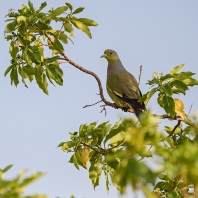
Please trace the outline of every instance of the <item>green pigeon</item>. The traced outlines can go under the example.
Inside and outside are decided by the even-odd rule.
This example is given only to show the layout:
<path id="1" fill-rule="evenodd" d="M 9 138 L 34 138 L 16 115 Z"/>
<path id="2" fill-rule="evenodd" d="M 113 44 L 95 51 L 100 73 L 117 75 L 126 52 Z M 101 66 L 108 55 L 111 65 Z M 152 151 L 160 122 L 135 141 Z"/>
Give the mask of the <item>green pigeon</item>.
<path id="1" fill-rule="evenodd" d="M 134 110 L 135 115 L 136 115 L 138 119 L 140 115 L 146 108 L 144 103 L 142 102 L 138 102 L 138 99 L 142 97 L 142 94 L 139 88 L 139 86 L 134 76 L 125 69 L 118 55 L 114 50 L 108 49 L 107 49 L 101 57 L 102 58 L 106 58 L 108 62 L 106 88 L 108 93 L 110 97 L 119 107 L 124 108 L 130 108 Z"/>

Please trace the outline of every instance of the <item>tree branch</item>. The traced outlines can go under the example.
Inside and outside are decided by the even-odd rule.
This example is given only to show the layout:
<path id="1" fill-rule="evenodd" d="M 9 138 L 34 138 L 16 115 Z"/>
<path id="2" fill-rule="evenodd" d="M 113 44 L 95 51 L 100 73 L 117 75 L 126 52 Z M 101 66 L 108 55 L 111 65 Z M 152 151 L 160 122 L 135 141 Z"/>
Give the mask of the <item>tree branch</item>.
<path id="1" fill-rule="evenodd" d="M 176 126 L 174 127 L 172 131 L 169 135 L 169 137 L 173 135 L 175 131 L 179 126 L 181 124 L 181 120 L 178 120 L 178 122 Z"/>
<path id="2" fill-rule="evenodd" d="M 142 64 L 140 67 L 140 72 L 139 76 L 138 85 L 140 85 L 141 78 L 142 74 Z"/>
<path id="3" fill-rule="evenodd" d="M 116 109 L 121 109 L 126 112 L 134 113 L 133 109 L 129 108 L 121 108 L 114 103 L 112 103 L 106 100 L 104 97 L 103 91 L 102 84 L 99 78 L 95 73 L 84 68 L 73 61 L 62 51 L 61 54 L 64 58 L 60 58 L 60 59 L 65 60 L 70 64 L 83 72 L 93 76 L 96 80 L 98 84 L 99 90 L 99 94 L 101 98 L 101 100 L 106 104 L 104 105 L 112 107 Z M 163 115 L 159 115 L 153 114 L 154 117 L 157 117 L 161 119 L 167 119 L 176 120 L 180 120 L 188 125 L 198 128 L 198 125 L 194 123 L 190 120 L 186 118 L 183 119 L 179 116 L 175 116 L 175 118 L 171 118 L 171 117 L 165 114 Z M 45 35 L 51 43 L 53 46 L 53 42 L 46 32 L 45 31 Z M 141 66 L 140 68 L 140 74 L 139 79 L 141 78 L 142 68 Z M 91 104 L 90 106 L 92 106 Z M 140 80 L 139 81 L 140 83 Z"/>
<path id="4" fill-rule="evenodd" d="M 87 147 L 100 154 L 103 154 L 104 155 L 108 153 L 113 149 L 116 148 L 122 144 L 124 140 L 123 140 L 116 145 L 108 149 L 104 149 L 100 150 L 93 147 L 92 146 L 85 143 L 82 143 L 83 145 Z"/>

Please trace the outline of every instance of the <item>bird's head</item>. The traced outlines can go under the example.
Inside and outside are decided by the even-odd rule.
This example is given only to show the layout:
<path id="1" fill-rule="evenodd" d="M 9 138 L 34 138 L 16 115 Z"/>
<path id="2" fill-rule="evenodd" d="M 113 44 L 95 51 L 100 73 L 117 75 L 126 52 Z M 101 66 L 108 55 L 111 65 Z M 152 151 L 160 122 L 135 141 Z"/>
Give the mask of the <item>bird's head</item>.
<path id="1" fill-rule="evenodd" d="M 119 56 L 118 55 L 114 50 L 108 49 L 106 51 L 105 49 L 103 56 L 102 54 L 101 58 L 106 58 L 109 64 L 110 63 L 114 63 L 118 61 L 119 60 Z"/>

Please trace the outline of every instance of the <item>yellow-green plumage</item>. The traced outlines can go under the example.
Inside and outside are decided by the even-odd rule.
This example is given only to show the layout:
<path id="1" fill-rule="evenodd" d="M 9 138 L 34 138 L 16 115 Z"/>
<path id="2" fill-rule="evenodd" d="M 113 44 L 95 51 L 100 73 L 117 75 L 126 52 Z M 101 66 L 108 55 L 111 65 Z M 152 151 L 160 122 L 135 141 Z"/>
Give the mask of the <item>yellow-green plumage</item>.
<path id="1" fill-rule="evenodd" d="M 108 49 L 109 50 L 105 50 L 104 55 L 100 57 L 102 57 L 106 58 L 108 62 L 107 75 L 107 81 L 106 85 L 107 91 L 112 100 L 120 107 L 130 108 L 134 108 L 133 109 L 137 117 L 141 114 L 144 109 L 145 111 L 145 107 L 144 103 L 142 103 L 138 102 L 138 100 L 142 95 L 137 82 L 134 76 L 125 69 L 120 60 L 116 52 L 112 50 Z"/>

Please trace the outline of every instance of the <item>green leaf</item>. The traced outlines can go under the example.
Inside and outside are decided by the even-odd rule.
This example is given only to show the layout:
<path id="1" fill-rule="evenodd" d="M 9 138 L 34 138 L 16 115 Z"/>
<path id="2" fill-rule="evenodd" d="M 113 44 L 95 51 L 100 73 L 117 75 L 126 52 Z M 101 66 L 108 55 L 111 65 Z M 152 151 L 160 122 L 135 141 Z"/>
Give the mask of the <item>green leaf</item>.
<path id="1" fill-rule="evenodd" d="M 66 34 L 63 33 L 65 32 L 61 32 L 59 36 L 59 39 L 65 44 L 69 43 L 68 42 L 68 38 Z"/>
<path id="2" fill-rule="evenodd" d="M 5 167 L 2 171 L 4 173 L 8 171 L 8 170 L 12 168 L 13 165 L 9 165 Z"/>
<path id="3" fill-rule="evenodd" d="M 43 8 L 47 6 L 47 3 L 45 2 L 43 2 L 39 8 L 38 11 L 37 9 L 35 13 L 38 14 Z"/>
<path id="4" fill-rule="evenodd" d="M 54 10 L 50 12 L 50 17 L 53 18 L 57 16 L 62 14 L 62 13 L 68 9 L 68 7 L 66 6 L 63 6 L 59 7 Z"/>
<path id="5" fill-rule="evenodd" d="M 152 85 L 159 84 L 159 79 L 157 78 L 153 78 L 152 80 L 148 81 L 148 83 L 146 84 Z"/>
<path id="6" fill-rule="evenodd" d="M 38 21 L 36 25 L 37 25 L 37 27 L 41 30 L 51 30 L 52 28 L 48 25 L 47 24 L 40 21 Z"/>
<path id="7" fill-rule="evenodd" d="M 16 67 L 11 70 L 13 71 L 12 80 L 13 80 L 16 87 L 17 87 L 17 86 L 19 83 L 18 76 L 18 72 Z"/>
<path id="8" fill-rule="evenodd" d="M 84 7 L 80 7 L 76 9 L 72 14 L 76 14 L 82 12 L 84 9 Z"/>
<path id="9" fill-rule="evenodd" d="M 185 85 L 190 86 L 198 85 L 198 80 L 197 80 L 193 78 L 187 78 L 189 79 L 185 79 L 182 81 Z"/>
<path id="10" fill-rule="evenodd" d="M 175 87 L 179 89 L 177 90 L 182 90 L 182 94 L 183 92 L 185 95 L 185 91 L 188 90 L 188 86 L 187 88 L 186 84 L 179 80 L 175 80 L 169 83 L 171 84 L 169 84 L 172 88 Z"/>
<path id="11" fill-rule="evenodd" d="M 66 2 L 65 4 L 69 7 L 70 11 L 72 11 L 73 7 L 70 3 Z"/>
<path id="12" fill-rule="evenodd" d="M 60 146 L 62 146 L 62 150 L 65 149 L 63 150 L 76 146 L 78 142 L 76 141 L 67 141 L 66 143 L 65 141 L 63 145 Z M 59 143 L 58 148 L 60 145 Z M 62 144 L 62 143 L 61 142 L 61 144 Z"/>
<path id="13" fill-rule="evenodd" d="M 29 8 L 32 9 L 30 10 L 34 12 L 35 11 L 32 3 L 30 0 L 28 0 L 28 2 Z"/>
<path id="14" fill-rule="evenodd" d="M 27 74 L 23 71 L 23 67 L 18 66 L 20 67 L 18 67 L 19 74 L 20 74 L 22 78 L 22 82 L 24 83 L 25 87 L 29 88 L 28 87 L 26 84 L 25 79 L 25 78 L 29 78 Z"/>
<path id="15" fill-rule="evenodd" d="M 5 76 L 9 73 L 11 69 L 14 69 L 12 68 L 16 65 L 12 65 L 8 67 L 5 72 L 4 75 Z"/>
<path id="16" fill-rule="evenodd" d="M 172 75 L 176 73 L 185 66 L 183 65 L 185 64 L 181 64 L 173 68 L 170 72 L 171 76 Z"/>
<path id="17" fill-rule="evenodd" d="M 74 165 L 79 171 L 79 167 L 75 153 L 71 156 L 71 157 L 69 161 L 69 162 L 74 164 Z"/>
<path id="18" fill-rule="evenodd" d="M 64 51 L 63 45 L 61 43 L 58 39 L 55 39 L 53 45 L 54 49 L 58 51 Z"/>
<path id="19" fill-rule="evenodd" d="M 158 94 L 158 96 L 157 100 L 159 105 L 163 108 L 164 108 L 163 98 L 163 94 Z"/>
<path id="20" fill-rule="evenodd" d="M 55 62 L 61 57 L 57 55 L 58 56 L 54 56 L 45 60 L 45 62 L 49 63 L 54 62 Z"/>
<path id="21" fill-rule="evenodd" d="M 15 22 L 12 22 L 7 25 L 7 29 L 11 32 L 15 30 L 17 25 L 18 25 L 17 21 L 13 21 Z"/>
<path id="22" fill-rule="evenodd" d="M 92 38 L 91 33 L 88 27 L 83 23 L 77 19 L 73 19 L 73 17 L 71 22 L 74 24 L 75 27 L 81 30 L 85 33 L 86 33 L 89 38 Z"/>
<path id="23" fill-rule="evenodd" d="M 115 136 L 119 133 L 123 132 L 127 132 L 125 130 L 125 125 L 124 127 L 125 123 L 123 122 L 116 128 L 117 127 L 112 127 L 110 131 L 106 137 L 104 141 L 104 144 L 110 139 Z M 120 141 L 121 141 L 120 137 L 118 137 Z M 113 142 L 113 139 L 112 140 Z"/>
<path id="24" fill-rule="evenodd" d="M 142 96 L 143 97 L 138 100 L 140 102 L 144 102 L 146 106 L 147 103 L 148 105 L 148 103 L 150 99 L 155 93 L 158 89 L 159 88 L 153 88 L 153 89 Z"/>
<path id="25" fill-rule="evenodd" d="M 39 47 L 35 46 L 29 46 L 29 48 L 27 52 L 30 57 L 31 59 L 32 57 L 32 61 L 36 63 L 41 63 L 41 57 L 42 53 L 40 52 Z"/>
<path id="26" fill-rule="evenodd" d="M 89 169 L 89 177 L 94 187 L 95 190 L 95 187 L 99 185 L 99 181 L 101 173 L 101 169 L 99 169 L 99 162 L 98 162 L 94 160 L 95 161 L 91 161 L 91 165 Z"/>
<path id="27" fill-rule="evenodd" d="M 46 71 L 50 77 L 51 78 L 55 80 L 58 78 L 58 75 L 55 69 L 56 66 L 53 64 L 51 64 L 47 66 Z"/>
<path id="28" fill-rule="evenodd" d="M 13 59 L 16 59 L 16 56 L 19 50 L 17 46 L 14 45 L 16 45 L 14 41 L 11 41 L 9 48 L 10 55 L 11 55 Z"/>
<path id="29" fill-rule="evenodd" d="M 48 95 L 48 83 L 46 79 L 46 76 L 43 72 L 43 92 Z"/>
<path id="30" fill-rule="evenodd" d="M 173 77 L 171 74 L 166 74 L 168 75 L 162 76 L 161 75 L 160 79 L 162 82 L 167 80 Z"/>
<path id="31" fill-rule="evenodd" d="M 78 18 L 78 20 L 85 24 L 87 26 L 97 26 L 98 24 L 93 20 L 86 18 Z"/>
<path id="32" fill-rule="evenodd" d="M 30 66 L 24 66 L 23 69 L 24 72 L 29 75 L 35 75 L 35 68 Z"/>
<path id="33" fill-rule="evenodd" d="M 169 116 L 173 118 L 175 115 L 175 104 L 173 98 L 166 95 L 163 95 L 163 106 L 165 110 L 168 115 Z"/>
<path id="34" fill-rule="evenodd" d="M 48 88 L 47 90 L 48 84 L 46 78 L 46 76 L 43 72 L 43 68 L 40 66 L 36 66 L 35 69 L 35 75 L 36 81 L 39 86 L 39 88 L 40 88 L 42 89 L 44 93 L 48 95 Z"/>
<path id="35" fill-rule="evenodd" d="M 170 86 L 167 84 L 161 87 L 160 88 L 160 92 L 166 94 L 167 96 L 171 96 L 172 95 L 172 91 Z"/>
<path id="36" fill-rule="evenodd" d="M 64 23 L 64 25 L 65 31 L 69 32 L 72 37 L 74 37 L 74 29 L 72 28 L 72 24 L 68 22 Z"/>
<path id="37" fill-rule="evenodd" d="M 169 134 L 172 132 L 175 126 L 164 126 L 164 130 Z M 181 132 L 181 124 L 179 127 L 178 126 L 174 132 L 174 134 L 182 133 Z"/>
<path id="38" fill-rule="evenodd" d="M 174 77 L 175 79 L 183 81 L 184 79 L 188 79 L 192 77 L 195 73 L 193 73 L 189 71 L 187 72 L 180 72 L 179 74 L 175 74 Z"/>

